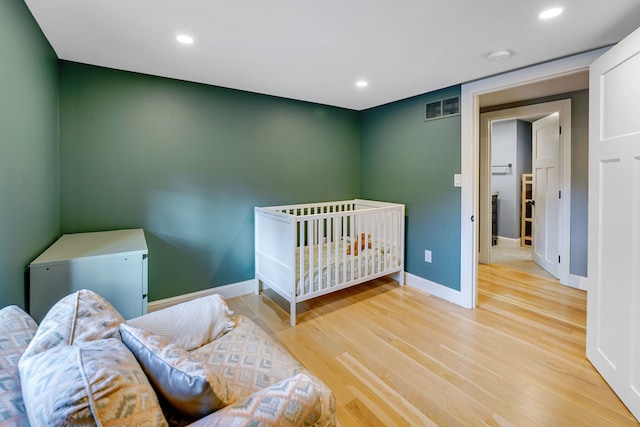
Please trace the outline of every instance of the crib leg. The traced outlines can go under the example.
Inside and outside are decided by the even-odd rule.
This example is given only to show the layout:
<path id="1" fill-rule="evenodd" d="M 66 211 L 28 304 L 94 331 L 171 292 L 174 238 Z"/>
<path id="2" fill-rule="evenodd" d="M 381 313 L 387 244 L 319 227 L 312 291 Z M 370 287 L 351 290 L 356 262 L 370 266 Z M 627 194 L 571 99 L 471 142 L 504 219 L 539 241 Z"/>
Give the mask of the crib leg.
<path id="1" fill-rule="evenodd" d="M 296 304 L 295 300 L 292 300 L 290 303 L 290 325 L 292 326 L 296 326 Z"/>
<path id="2" fill-rule="evenodd" d="M 400 271 L 400 272 L 394 274 L 393 276 L 394 280 L 395 280 L 398 282 L 399 286 L 404 286 L 405 284 L 405 273 L 404 271 Z"/>

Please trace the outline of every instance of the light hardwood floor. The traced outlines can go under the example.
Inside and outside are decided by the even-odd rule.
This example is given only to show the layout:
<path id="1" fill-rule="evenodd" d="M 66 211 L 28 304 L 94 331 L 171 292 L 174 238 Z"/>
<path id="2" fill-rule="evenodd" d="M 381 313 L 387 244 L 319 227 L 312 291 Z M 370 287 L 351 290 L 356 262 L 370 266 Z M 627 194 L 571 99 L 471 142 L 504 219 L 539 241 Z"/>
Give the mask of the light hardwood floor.
<path id="1" fill-rule="evenodd" d="M 467 310 L 408 286 L 398 287 L 396 282 L 383 278 L 299 305 L 298 326 L 289 327 L 287 302 L 273 294 L 248 295 L 227 300 L 234 312 L 251 317 L 333 390 L 337 403 L 338 418 L 342 426 L 632 426 L 637 422 L 585 358 L 585 328 L 586 294 L 582 291 L 562 286 L 555 281 L 494 265 L 479 267 L 479 307 L 474 310 Z"/>

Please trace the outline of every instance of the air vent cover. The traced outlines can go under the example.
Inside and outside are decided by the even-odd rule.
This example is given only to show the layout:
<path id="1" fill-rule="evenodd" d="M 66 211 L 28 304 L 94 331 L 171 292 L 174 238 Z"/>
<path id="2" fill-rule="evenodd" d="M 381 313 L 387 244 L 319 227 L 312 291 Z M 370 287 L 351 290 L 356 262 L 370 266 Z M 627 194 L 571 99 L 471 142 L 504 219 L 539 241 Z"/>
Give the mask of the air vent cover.
<path id="1" fill-rule="evenodd" d="M 460 113 L 459 108 L 459 97 L 453 97 L 451 98 L 443 99 L 426 104 L 425 120 L 429 120 L 456 115 Z"/>

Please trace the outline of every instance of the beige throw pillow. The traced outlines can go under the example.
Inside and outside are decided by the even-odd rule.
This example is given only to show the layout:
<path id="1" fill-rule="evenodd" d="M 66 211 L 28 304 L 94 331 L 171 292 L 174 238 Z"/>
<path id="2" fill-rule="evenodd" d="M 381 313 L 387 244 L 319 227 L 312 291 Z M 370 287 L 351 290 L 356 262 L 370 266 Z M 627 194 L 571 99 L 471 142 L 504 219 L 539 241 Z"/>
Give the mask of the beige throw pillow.
<path id="1" fill-rule="evenodd" d="M 228 307 L 221 295 L 215 294 L 192 300 L 156 311 L 127 321 L 127 324 L 163 337 L 172 343 L 189 351 L 202 346 L 212 341 L 224 333 L 232 329 L 234 324 L 230 317 L 234 314 Z"/>

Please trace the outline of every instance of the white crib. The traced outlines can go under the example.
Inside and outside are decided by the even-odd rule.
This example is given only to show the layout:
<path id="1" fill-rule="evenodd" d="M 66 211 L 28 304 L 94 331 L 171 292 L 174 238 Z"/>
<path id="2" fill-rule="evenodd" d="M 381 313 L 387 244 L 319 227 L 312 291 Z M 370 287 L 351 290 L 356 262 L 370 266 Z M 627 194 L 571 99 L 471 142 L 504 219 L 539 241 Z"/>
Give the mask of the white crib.
<path id="1" fill-rule="evenodd" d="M 296 303 L 304 301 L 380 277 L 393 274 L 400 286 L 404 285 L 404 205 L 384 202 L 357 199 L 344 201 L 255 208 L 255 267 L 256 293 L 260 293 L 263 283 L 290 302 L 290 322 L 293 327 L 296 323 Z"/>

